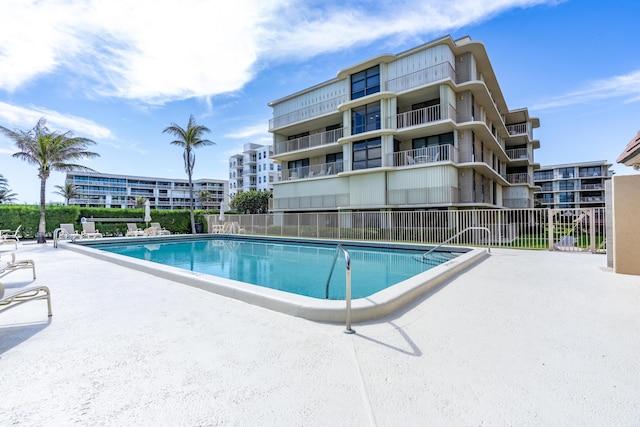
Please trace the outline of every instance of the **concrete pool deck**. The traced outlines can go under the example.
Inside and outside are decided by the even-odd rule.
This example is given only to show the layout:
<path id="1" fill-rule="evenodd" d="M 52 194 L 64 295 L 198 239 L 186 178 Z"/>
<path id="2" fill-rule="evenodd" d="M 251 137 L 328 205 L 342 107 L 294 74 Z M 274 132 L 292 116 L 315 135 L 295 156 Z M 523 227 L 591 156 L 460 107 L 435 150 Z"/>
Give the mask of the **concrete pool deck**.
<path id="1" fill-rule="evenodd" d="M 375 321 L 353 324 L 356 334 L 343 334 L 344 325 L 317 323 L 264 309 L 67 250 L 45 245 L 21 243 L 16 257 L 35 259 L 38 277 L 34 283 L 29 270 L 21 270 L 0 278 L 8 293 L 35 283 L 51 287 L 53 318 L 47 319 L 45 301 L 35 301 L 0 314 L 0 368 L 3 392 L 0 401 L 0 425 L 133 425 L 139 426 L 250 425 L 382 425 L 639 425 L 640 416 L 640 277 L 615 274 L 607 269 L 604 255 L 498 249 L 469 271 L 455 277 L 402 310 Z"/>

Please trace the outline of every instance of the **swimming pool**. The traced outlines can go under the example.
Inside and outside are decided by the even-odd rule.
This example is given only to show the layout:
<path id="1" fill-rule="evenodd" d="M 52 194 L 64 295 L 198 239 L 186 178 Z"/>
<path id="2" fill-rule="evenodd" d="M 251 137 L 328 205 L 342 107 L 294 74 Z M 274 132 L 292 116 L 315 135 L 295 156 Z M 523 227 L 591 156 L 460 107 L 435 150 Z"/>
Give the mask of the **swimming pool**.
<path id="1" fill-rule="evenodd" d="M 352 264 L 352 315 L 354 321 L 376 318 L 393 311 L 436 286 L 457 272 L 480 259 L 486 254 L 486 250 L 466 248 L 449 248 L 438 252 L 440 266 L 418 261 L 431 246 L 420 245 L 297 239 L 285 238 L 237 236 L 217 236 L 189 235 L 148 238 L 113 238 L 79 242 L 63 245 L 68 248 L 165 278 L 278 311 L 313 320 L 342 322 L 345 317 L 344 295 L 345 285 L 345 265 L 341 255 L 337 261 L 329 288 L 329 300 L 325 299 L 326 285 L 338 242 L 350 252 Z"/>

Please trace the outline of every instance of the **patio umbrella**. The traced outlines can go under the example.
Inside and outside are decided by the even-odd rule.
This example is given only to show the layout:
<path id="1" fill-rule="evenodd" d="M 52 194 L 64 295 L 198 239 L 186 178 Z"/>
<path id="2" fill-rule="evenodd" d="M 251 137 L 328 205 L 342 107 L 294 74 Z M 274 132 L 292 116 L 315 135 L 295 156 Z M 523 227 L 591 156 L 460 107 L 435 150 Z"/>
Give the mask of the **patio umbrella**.
<path id="1" fill-rule="evenodd" d="M 145 202 L 145 215 L 144 220 L 148 228 L 148 224 L 151 220 L 150 209 L 150 203 L 148 199 Z"/>
<path id="2" fill-rule="evenodd" d="M 220 209 L 219 217 L 219 221 L 222 222 L 224 221 L 224 202 L 221 202 Z"/>

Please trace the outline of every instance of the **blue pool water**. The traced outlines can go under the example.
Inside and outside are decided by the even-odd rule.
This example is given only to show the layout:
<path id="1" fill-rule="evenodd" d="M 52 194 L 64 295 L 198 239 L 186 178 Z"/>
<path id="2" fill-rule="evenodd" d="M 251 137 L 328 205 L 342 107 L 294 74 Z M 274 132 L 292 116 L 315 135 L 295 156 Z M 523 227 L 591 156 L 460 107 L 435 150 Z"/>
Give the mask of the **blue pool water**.
<path id="1" fill-rule="evenodd" d="M 113 244 L 92 246 L 106 251 L 179 268 L 316 298 L 325 298 L 327 281 L 332 263 L 336 253 L 336 245 L 250 240 L 204 239 L 191 241 L 149 242 Z M 425 250 L 394 249 L 343 245 L 350 253 L 351 263 L 352 298 L 363 298 L 432 268 L 455 257 L 457 253 L 439 252 L 427 262 L 420 261 Z M 345 258 L 340 252 L 329 286 L 329 299 L 345 299 Z"/>

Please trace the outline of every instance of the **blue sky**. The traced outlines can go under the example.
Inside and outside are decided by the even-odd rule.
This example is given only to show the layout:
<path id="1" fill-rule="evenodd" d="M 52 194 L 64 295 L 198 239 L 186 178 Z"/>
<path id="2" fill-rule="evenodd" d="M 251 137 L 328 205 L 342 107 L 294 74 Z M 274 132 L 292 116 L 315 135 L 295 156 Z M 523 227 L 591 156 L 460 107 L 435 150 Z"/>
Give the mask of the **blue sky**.
<path id="1" fill-rule="evenodd" d="M 534 158 L 542 165 L 599 160 L 614 161 L 640 128 L 640 33 L 636 28 L 640 13 L 639 0 L 484 0 L 412 0 L 377 2 L 367 0 L 327 1 L 281 0 L 238 0 L 231 2 L 196 0 L 85 0 L 4 0 L 0 22 L 0 125 L 12 129 L 29 130 L 44 116 L 50 128 L 93 139 L 100 157 L 82 163 L 100 172 L 156 177 L 185 178 L 181 149 L 168 143 L 172 139 L 161 131 L 173 122 L 185 127 L 190 114 L 213 131 L 208 137 L 218 145 L 197 150 L 194 178 L 228 178 L 228 156 L 240 151 L 246 142 L 271 143 L 267 130 L 271 111 L 267 103 L 334 77 L 339 70 L 381 53 L 396 53 L 449 34 L 455 39 L 465 36 L 484 43 L 509 109 L 528 107 L 530 114 L 542 120 L 534 135 L 542 143 Z M 36 168 L 10 156 L 17 150 L 11 141 L 0 135 L 0 169 L 20 203 L 38 203 L 39 185 Z M 47 201 L 62 201 L 53 188 L 64 183 L 64 173 L 53 173 L 47 184 Z M 634 173 L 630 168 L 614 164 L 617 175 Z"/>

